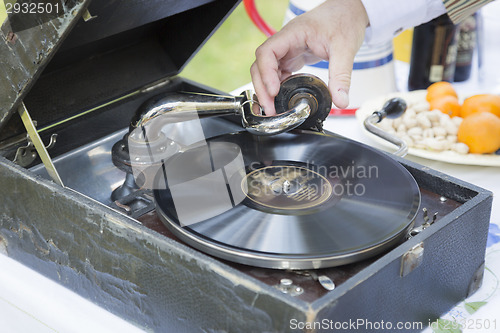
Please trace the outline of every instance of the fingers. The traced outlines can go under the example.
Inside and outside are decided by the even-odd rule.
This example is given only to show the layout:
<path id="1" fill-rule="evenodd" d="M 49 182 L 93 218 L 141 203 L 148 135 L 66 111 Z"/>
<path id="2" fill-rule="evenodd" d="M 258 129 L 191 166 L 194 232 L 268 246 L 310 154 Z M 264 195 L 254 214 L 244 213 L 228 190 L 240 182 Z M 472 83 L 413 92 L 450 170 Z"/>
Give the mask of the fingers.
<path id="1" fill-rule="evenodd" d="M 255 61 L 250 70 L 253 84 L 255 92 L 259 101 L 259 103 L 264 110 L 265 114 L 269 116 L 277 114 L 274 105 L 274 97 L 278 94 L 280 82 L 278 76 L 274 77 L 267 78 L 267 83 L 264 82 L 261 76 L 261 72 L 259 69 L 258 65 Z"/>
<path id="2" fill-rule="evenodd" d="M 332 95 L 332 101 L 338 108 L 343 109 L 347 108 L 349 104 L 349 90 L 351 82 L 351 76 L 352 72 L 354 55 L 347 54 L 344 52 L 331 51 L 333 55 L 330 60 L 329 71 L 329 79 L 328 86 Z"/>
<path id="3" fill-rule="evenodd" d="M 368 17 L 361 1 L 333 1 L 325 3 L 325 6 L 332 6 L 331 9 L 336 8 L 336 11 L 343 14 L 335 21 L 338 25 L 333 28 L 333 33 L 328 47 L 329 59 L 329 88 L 331 92 L 333 103 L 340 108 L 346 108 L 349 104 L 349 100 L 348 96 L 351 83 L 351 76 L 355 57 L 364 40 L 365 30 L 369 23 Z M 349 26 L 348 30 L 345 26 Z"/>
<path id="4" fill-rule="evenodd" d="M 315 60 L 324 59 L 330 61 L 329 74 L 329 86 L 334 104 L 340 108 L 346 108 L 349 103 L 348 95 L 354 58 L 363 41 L 368 19 L 366 12 L 360 0 L 329 0 L 309 12 L 299 16 L 288 23 L 282 30 L 271 37 L 256 50 L 256 60 L 251 68 L 252 79 L 257 97 L 267 116 L 275 114 L 274 99 L 280 88 L 280 82 L 307 63 L 311 63 Z"/>
<path id="5" fill-rule="evenodd" d="M 280 88 L 280 82 L 291 75 L 292 70 L 299 69 L 303 64 L 298 65 L 297 62 L 300 62 L 300 57 L 304 51 L 298 50 L 297 43 L 294 43 L 295 33 L 290 34 L 285 31 L 281 31 L 264 42 L 256 51 L 256 60 L 252 65 L 250 70 L 255 91 L 260 103 L 263 108 L 266 115 L 272 115 L 277 114 L 274 105 L 274 99 L 278 93 Z"/>
<path id="6" fill-rule="evenodd" d="M 272 37 L 255 50 L 256 60 L 251 67 L 251 74 L 254 88 L 260 104 L 264 110 L 265 114 L 269 116 L 277 113 L 274 106 L 274 97 L 278 94 L 280 86 L 280 80 L 279 59 L 275 52 L 276 47 Z"/>

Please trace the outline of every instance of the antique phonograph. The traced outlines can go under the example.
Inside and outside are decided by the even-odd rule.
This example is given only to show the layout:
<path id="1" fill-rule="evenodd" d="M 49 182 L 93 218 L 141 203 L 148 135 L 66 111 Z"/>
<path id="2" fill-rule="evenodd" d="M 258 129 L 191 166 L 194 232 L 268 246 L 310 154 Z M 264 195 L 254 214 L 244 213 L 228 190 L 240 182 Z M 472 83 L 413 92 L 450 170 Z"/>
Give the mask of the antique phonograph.
<path id="1" fill-rule="evenodd" d="M 67 14 L 50 26 L 42 25 L 21 31 L 0 47 L 0 52 L 12 65 L 0 87 L 8 102 L 1 112 L 0 196 L 5 199 L 0 217 L 0 243 L 5 244 L 6 254 L 36 270 L 139 327 L 147 330 L 206 331 L 245 331 L 249 326 L 259 331 L 288 331 L 291 318 L 299 321 L 344 320 L 356 318 L 428 322 L 477 289 L 482 279 L 485 245 L 492 197 L 488 191 L 324 130 L 321 125 L 330 112 L 331 100 L 324 83 L 309 75 L 293 76 L 283 83 L 275 105 L 280 114 L 274 117 L 263 117 L 251 91 L 234 97 L 177 76 L 178 72 L 238 2 L 234 1 L 99 1 L 65 1 Z M 404 110 L 404 101 L 394 100 L 365 121 L 368 128 L 385 116 L 396 116 Z M 36 132 L 44 143 L 57 136 L 48 152 L 62 184 L 51 178 L 50 168 L 39 159 L 45 152 L 34 144 Z M 37 123 L 28 141 L 19 108 L 28 112 Z M 379 133 L 400 146 L 398 153 L 405 151 L 400 141 Z M 3 24 L 2 33 L 7 36 L 11 26 Z M 425 311 L 417 305 L 430 302 Z M 52 41 L 53 48 L 39 41 Z M 38 56 L 39 61 L 22 61 Z"/>

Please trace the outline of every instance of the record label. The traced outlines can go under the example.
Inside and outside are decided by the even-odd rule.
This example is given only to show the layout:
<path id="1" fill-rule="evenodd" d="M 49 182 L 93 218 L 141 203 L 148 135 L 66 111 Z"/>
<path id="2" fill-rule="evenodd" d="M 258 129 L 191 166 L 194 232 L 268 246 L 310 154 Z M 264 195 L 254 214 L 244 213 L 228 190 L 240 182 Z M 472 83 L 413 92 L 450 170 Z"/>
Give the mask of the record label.
<path id="1" fill-rule="evenodd" d="M 290 214 L 294 215 L 308 213 L 312 209 L 316 209 L 327 203 L 332 203 L 334 193 L 333 190 L 335 183 L 308 166 L 294 165 L 290 162 L 278 162 L 274 161 L 272 166 L 253 166 L 241 183 L 242 190 L 249 199 L 246 204 L 253 208 L 274 213 Z"/>

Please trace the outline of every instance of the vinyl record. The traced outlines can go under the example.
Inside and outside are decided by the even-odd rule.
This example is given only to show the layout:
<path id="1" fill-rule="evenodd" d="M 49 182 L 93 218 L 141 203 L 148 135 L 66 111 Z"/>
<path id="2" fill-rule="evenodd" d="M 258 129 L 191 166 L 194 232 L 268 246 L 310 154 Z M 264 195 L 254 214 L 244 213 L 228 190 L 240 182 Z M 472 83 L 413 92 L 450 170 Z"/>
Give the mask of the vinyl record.
<path id="1" fill-rule="evenodd" d="M 248 265 L 284 269 L 308 269 L 336 266 L 353 262 L 378 254 L 403 240 L 412 225 L 420 204 L 420 192 L 414 179 L 403 166 L 386 154 L 364 145 L 341 137 L 310 132 L 282 134 L 270 137 L 255 137 L 245 131 L 214 138 L 175 156 L 165 163 L 157 178 L 158 188 L 154 192 L 158 214 L 167 227 L 178 237 L 195 248 L 220 258 Z M 207 181 L 204 174 L 210 174 L 212 180 Z"/>

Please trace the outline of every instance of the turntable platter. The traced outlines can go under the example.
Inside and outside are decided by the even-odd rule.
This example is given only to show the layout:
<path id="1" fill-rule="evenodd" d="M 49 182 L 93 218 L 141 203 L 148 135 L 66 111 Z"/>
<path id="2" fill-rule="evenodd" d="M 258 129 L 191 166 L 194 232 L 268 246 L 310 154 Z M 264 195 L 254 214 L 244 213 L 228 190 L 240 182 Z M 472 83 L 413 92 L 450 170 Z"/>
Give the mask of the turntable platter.
<path id="1" fill-rule="evenodd" d="M 165 225 L 178 237 L 193 247 L 220 258 L 254 266 L 284 269 L 306 269 L 328 267 L 346 264 L 376 255 L 402 241 L 413 224 L 420 202 L 420 194 L 417 184 L 409 172 L 396 161 L 384 153 L 345 138 L 311 132 L 287 133 L 272 137 L 256 138 L 245 131 L 209 139 L 206 147 L 196 147 L 173 157 L 163 166 L 163 175 L 156 180 L 164 187 L 154 191 L 158 214 Z M 220 204 L 214 200 L 206 208 L 200 209 L 202 217 L 183 224 L 181 216 L 185 216 L 173 190 L 179 184 L 186 183 L 198 173 L 224 168 L 225 188 L 191 186 L 187 196 L 192 205 L 187 211 L 195 211 L 202 201 L 211 201 L 215 195 L 226 188 L 232 198 L 230 204 Z M 243 170 L 229 172 L 227 167 L 237 152 L 241 152 Z M 183 176 L 168 174 L 168 170 L 183 170 Z"/>

